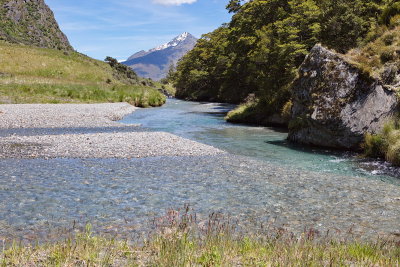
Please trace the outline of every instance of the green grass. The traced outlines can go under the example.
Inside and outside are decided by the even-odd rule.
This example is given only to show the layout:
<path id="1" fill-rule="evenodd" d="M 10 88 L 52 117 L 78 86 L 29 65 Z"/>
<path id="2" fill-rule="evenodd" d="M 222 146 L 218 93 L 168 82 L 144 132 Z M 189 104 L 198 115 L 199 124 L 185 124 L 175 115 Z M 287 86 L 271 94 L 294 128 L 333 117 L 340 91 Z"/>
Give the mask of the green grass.
<path id="1" fill-rule="evenodd" d="M 98 85 L 82 85 L 78 84 L 74 85 L 68 84 L 16 84 L 13 83 L 0 85 L 0 103 L 5 103 L 9 102 L 18 104 L 21 103 L 77 103 L 122 102 L 127 102 L 135 106 L 142 107 L 159 106 L 165 103 L 165 97 L 155 90 L 136 85 L 116 85 L 112 86 Z M 5 99 L 2 99 L 3 94 L 7 96 Z"/>
<path id="2" fill-rule="evenodd" d="M 377 29 L 377 38 L 373 41 L 360 48 L 354 49 L 350 51 L 345 57 L 350 60 L 363 70 L 364 70 L 371 75 L 376 78 L 382 78 L 383 68 L 386 63 L 391 63 L 400 67 L 400 26 L 397 26 L 390 30 L 385 28 Z"/>
<path id="3" fill-rule="evenodd" d="M 225 118 L 228 122 L 241 123 L 247 122 L 250 116 L 251 118 L 254 114 L 255 106 L 255 104 L 245 103 L 238 106 L 227 114 Z"/>
<path id="4" fill-rule="evenodd" d="M 156 230 L 145 240 L 119 240 L 93 235 L 90 225 L 84 231 L 71 238 L 58 242 L 31 246 L 14 243 L 0 254 L 0 266 L 7 266 L 389 266 L 400 266 L 400 242 L 393 240 L 359 241 L 351 239 L 343 239 L 319 236 L 317 232 L 310 230 L 299 236 L 292 235 L 281 230 L 266 232 L 262 234 L 244 235 L 235 231 L 235 225 L 224 219 L 218 214 L 211 215 L 206 223 L 202 225 L 195 222 L 193 216 L 186 211 L 180 213 L 176 211 L 169 211 L 166 216 L 156 219 Z"/>
<path id="5" fill-rule="evenodd" d="M 156 89 L 161 88 L 161 84 L 143 79 L 138 80 L 132 84 L 132 80 L 123 79 L 122 74 L 116 74 L 109 64 L 88 57 L 76 52 L 64 52 L 57 50 L 32 47 L 23 45 L 11 44 L 0 41 L 0 103 L 61 103 L 78 102 L 85 103 L 108 102 L 128 102 L 139 107 L 159 106 L 165 103 L 165 97 Z"/>
<path id="6" fill-rule="evenodd" d="M 372 135 L 368 133 L 365 137 L 364 148 L 366 156 L 375 157 L 380 157 L 384 158 L 391 163 L 396 166 L 400 166 L 400 120 L 395 120 L 386 124 L 380 134 Z"/>

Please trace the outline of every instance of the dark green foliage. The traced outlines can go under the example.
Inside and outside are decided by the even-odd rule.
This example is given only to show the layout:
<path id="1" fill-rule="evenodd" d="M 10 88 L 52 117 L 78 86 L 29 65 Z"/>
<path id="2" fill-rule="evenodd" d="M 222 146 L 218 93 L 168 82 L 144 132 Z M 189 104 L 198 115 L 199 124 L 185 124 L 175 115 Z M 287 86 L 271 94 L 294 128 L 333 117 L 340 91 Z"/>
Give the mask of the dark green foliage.
<path id="1" fill-rule="evenodd" d="M 298 68 L 311 48 L 317 43 L 321 43 L 340 52 L 345 52 L 361 44 L 373 27 L 378 25 L 378 18 L 386 4 L 386 0 L 269 0 L 265 1 L 257 0 L 245 2 L 237 0 L 230 0 L 227 6 L 228 11 L 234 13 L 231 22 L 222 26 L 214 31 L 204 35 L 198 41 L 194 49 L 181 59 L 172 78 L 177 89 L 177 97 L 194 100 L 204 100 L 237 103 L 243 102 L 249 94 L 256 94 L 260 108 L 249 110 L 245 114 L 254 114 L 260 112 L 257 116 L 265 117 L 275 113 L 279 113 L 290 98 L 290 89 L 292 81 L 296 78 Z"/>
<path id="2" fill-rule="evenodd" d="M 226 9 L 227 9 L 229 13 L 235 13 L 239 11 L 241 7 L 241 2 L 243 1 L 239 0 L 230 0 L 227 6 L 226 5 Z"/>
<path id="3" fill-rule="evenodd" d="M 400 14 L 400 1 L 393 1 L 387 5 L 383 11 L 379 19 L 380 23 L 389 26 L 390 24 L 391 18 L 396 16 Z"/>
<path id="4" fill-rule="evenodd" d="M 129 67 L 125 65 L 120 63 L 115 59 L 111 57 L 107 56 L 105 60 L 112 68 L 114 70 L 114 74 L 113 74 L 116 79 L 124 82 L 128 84 L 138 84 L 139 80 L 137 74 Z"/>
<path id="5" fill-rule="evenodd" d="M 337 51 L 343 53 L 357 46 L 365 37 L 371 29 L 372 26 L 376 24 L 378 14 L 380 14 L 384 3 L 384 0 L 370 0 L 362 1 L 358 0 L 354 1 L 348 0 L 338 0 L 334 1 L 330 0 L 321 0 L 319 5 L 322 11 L 321 16 L 321 33 L 320 40 L 324 45 Z"/>

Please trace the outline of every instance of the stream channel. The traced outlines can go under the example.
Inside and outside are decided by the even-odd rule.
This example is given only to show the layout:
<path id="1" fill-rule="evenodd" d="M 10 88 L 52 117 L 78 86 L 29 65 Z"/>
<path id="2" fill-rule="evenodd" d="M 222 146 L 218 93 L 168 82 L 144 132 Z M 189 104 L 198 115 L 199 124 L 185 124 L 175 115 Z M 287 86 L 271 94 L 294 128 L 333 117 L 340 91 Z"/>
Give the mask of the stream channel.
<path id="1" fill-rule="evenodd" d="M 140 233 L 152 227 L 151 220 L 171 208 L 178 209 L 189 203 L 200 218 L 206 219 L 211 212 L 220 212 L 246 225 L 254 222 L 283 228 L 299 233 L 308 228 L 314 228 L 320 232 L 333 231 L 340 233 L 351 232 L 360 237 L 369 237 L 398 235 L 400 228 L 400 186 L 399 171 L 386 163 L 363 159 L 354 154 L 292 145 L 286 141 L 287 133 L 279 129 L 229 124 L 222 119 L 232 105 L 190 102 L 171 99 L 161 108 L 141 109 L 125 117 L 120 123 L 141 124 L 140 131 L 163 131 L 219 148 L 227 152 L 217 156 L 187 157 L 164 157 L 133 159 L 38 159 L 21 160 L 11 159 L 0 160 L 0 240 L 50 240 L 72 233 L 89 222 L 97 232 L 126 237 Z"/>

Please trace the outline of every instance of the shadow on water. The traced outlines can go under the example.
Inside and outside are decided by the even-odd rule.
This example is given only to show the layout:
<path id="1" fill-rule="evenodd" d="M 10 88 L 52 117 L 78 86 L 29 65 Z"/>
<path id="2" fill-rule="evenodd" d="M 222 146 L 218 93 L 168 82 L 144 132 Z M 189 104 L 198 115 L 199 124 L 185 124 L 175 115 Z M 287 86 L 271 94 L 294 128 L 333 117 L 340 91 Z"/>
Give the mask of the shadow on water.
<path id="1" fill-rule="evenodd" d="M 259 127 L 252 125 L 226 123 L 224 116 L 236 105 L 200 102 L 189 102 L 173 99 L 169 99 L 166 105 L 160 108 L 139 110 L 126 117 L 122 122 L 142 125 L 145 129 L 168 132 L 222 149 L 232 154 L 256 158 L 260 160 L 286 165 L 292 168 L 354 176 L 365 176 L 393 180 L 389 177 L 398 177 L 398 172 L 391 166 L 383 162 L 361 159 L 354 153 L 306 146 L 294 144 L 287 141 L 287 129 L 266 127 Z"/>
<path id="2" fill-rule="evenodd" d="M 254 218 L 263 223 L 278 226 L 288 226 L 290 231 L 302 231 L 312 221 L 317 230 L 324 232 L 330 229 L 352 229 L 356 227 L 363 236 L 376 234 L 378 229 L 384 233 L 391 233 L 398 230 L 399 215 L 398 194 L 399 183 L 390 184 L 390 178 L 383 173 L 373 173 L 390 166 L 374 161 L 363 162 L 353 156 L 335 152 L 292 145 L 286 141 L 287 133 L 274 128 L 254 127 L 225 123 L 218 104 L 204 104 L 174 100 L 170 100 L 163 108 L 140 109 L 124 118 L 122 123 L 143 125 L 140 127 L 80 128 L 68 129 L 69 133 L 91 133 L 109 131 L 164 131 L 220 148 L 230 153 L 213 156 L 193 157 L 160 157 L 137 159 L 40 159 L 24 160 L 0 159 L 0 239 L 25 239 L 29 241 L 61 237 L 59 229 L 70 229 L 72 224 L 76 222 L 82 226 L 89 221 L 101 233 L 119 234 L 125 238 L 130 234 L 148 229 L 148 221 L 171 207 L 180 207 L 188 203 L 192 204 L 198 213 L 206 218 L 210 212 L 221 212 L 242 220 Z M 43 129 L 26 129 L 34 134 L 61 133 L 66 129 Z M 54 236 L 47 237 L 49 229 L 54 229 Z"/>
<path id="3" fill-rule="evenodd" d="M 299 144 L 293 143 L 286 139 L 282 140 L 279 140 L 265 141 L 265 143 L 276 146 L 278 146 L 305 153 L 314 154 L 318 154 L 332 156 L 332 155 L 337 156 L 345 156 L 345 155 L 349 156 L 351 155 L 355 156 L 358 154 L 353 152 L 348 152 L 326 148 L 322 148 L 314 146 L 310 146 Z"/>

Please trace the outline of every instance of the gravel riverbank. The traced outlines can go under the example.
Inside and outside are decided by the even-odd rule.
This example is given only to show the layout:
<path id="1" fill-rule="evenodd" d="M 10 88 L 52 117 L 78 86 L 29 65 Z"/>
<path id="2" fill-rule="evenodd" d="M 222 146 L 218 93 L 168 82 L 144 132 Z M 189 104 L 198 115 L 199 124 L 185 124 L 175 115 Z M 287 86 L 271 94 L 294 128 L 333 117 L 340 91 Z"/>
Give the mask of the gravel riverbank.
<path id="1" fill-rule="evenodd" d="M 135 158 L 165 156 L 192 156 L 215 155 L 223 152 L 215 148 L 166 133 L 158 132 L 143 132 L 138 126 L 121 124 L 116 121 L 138 109 L 126 103 L 109 103 L 105 104 L 46 104 L 0 105 L 0 158 Z"/>

